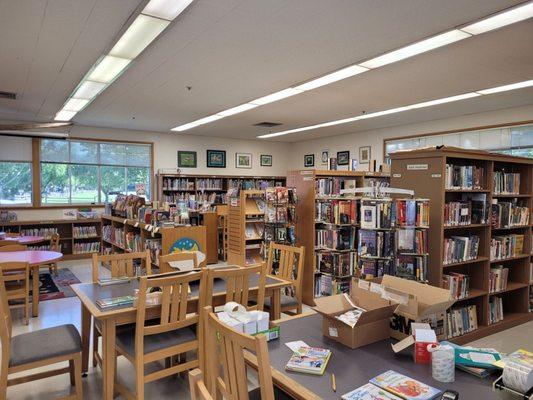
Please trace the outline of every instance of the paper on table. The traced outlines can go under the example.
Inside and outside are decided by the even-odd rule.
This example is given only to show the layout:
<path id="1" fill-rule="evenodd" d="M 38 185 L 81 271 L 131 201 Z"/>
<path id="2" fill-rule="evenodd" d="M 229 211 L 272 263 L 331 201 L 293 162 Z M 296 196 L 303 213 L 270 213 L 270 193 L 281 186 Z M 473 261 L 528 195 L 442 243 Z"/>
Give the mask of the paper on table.
<path id="1" fill-rule="evenodd" d="M 189 271 L 194 269 L 194 261 L 192 260 L 182 260 L 180 261 L 170 261 L 169 264 L 171 267 L 181 271 Z"/>
<path id="2" fill-rule="evenodd" d="M 304 341 L 298 340 L 299 341 L 288 342 L 284 344 L 294 353 L 297 353 L 300 348 L 303 347 L 310 347 Z"/>
<path id="3" fill-rule="evenodd" d="M 490 364 L 495 363 L 496 359 L 493 355 L 484 353 L 470 352 L 469 354 L 470 358 L 473 362 L 480 363 Z"/>

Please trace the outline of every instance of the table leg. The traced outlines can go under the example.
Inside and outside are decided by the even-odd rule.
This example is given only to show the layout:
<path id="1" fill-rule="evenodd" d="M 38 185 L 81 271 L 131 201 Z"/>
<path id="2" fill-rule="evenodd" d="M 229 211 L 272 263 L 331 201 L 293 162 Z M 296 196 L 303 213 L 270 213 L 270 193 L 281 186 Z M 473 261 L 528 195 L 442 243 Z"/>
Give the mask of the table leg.
<path id="1" fill-rule="evenodd" d="M 32 279 L 33 283 L 32 294 L 32 316 L 34 317 L 38 317 L 39 309 L 39 266 L 37 265 L 32 267 L 32 273 L 33 277 Z"/>
<path id="2" fill-rule="evenodd" d="M 114 394 L 114 379 L 116 356 L 115 340 L 116 334 L 116 329 L 115 320 L 112 318 L 108 318 L 103 321 L 102 343 L 103 341 L 102 364 L 103 388 L 103 400 L 113 400 Z"/>
<path id="3" fill-rule="evenodd" d="M 91 315 L 89 311 L 82 302 L 81 305 L 81 327 L 82 349 L 82 373 L 86 376 L 88 370 L 90 347 L 91 320 Z"/>
<path id="4" fill-rule="evenodd" d="M 273 319 L 277 320 L 281 318 L 281 289 L 277 288 L 272 290 L 272 294 L 271 301 L 272 305 Z"/>

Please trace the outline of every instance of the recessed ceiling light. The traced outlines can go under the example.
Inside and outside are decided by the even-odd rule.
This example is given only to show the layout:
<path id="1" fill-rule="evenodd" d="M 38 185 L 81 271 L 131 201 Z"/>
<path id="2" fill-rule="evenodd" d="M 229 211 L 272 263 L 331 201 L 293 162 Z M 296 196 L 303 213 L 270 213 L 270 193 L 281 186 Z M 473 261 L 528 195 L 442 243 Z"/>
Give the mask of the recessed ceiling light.
<path id="1" fill-rule="evenodd" d="M 440 34 L 418 42 L 387 53 L 367 61 L 357 64 L 367 68 L 377 68 L 389 64 L 441 47 L 467 38 L 471 36 L 470 34 L 456 29 Z"/>
<path id="2" fill-rule="evenodd" d="M 530 81 L 525 81 L 507 85 L 477 91 L 477 93 L 479 93 L 485 95 L 512 90 L 524 88 L 528 87 L 533 86 L 533 80 L 528 80 Z"/>
<path id="3" fill-rule="evenodd" d="M 295 86 L 295 89 L 305 91 L 314 89 L 322 86 L 327 85 L 340 80 L 368 71 L 368 68 L 365 68 L 358 65 L 353 65 L 337 71 L 316 79 L 310 81 L 298 86 Z"/>
<path id="4" fill-rule="evenodd" d="M 89 101 L 88 99 L 84 99 L 70 98 L 65 104 L 63 107 L 63 110 L 70 111 L 78 112 L 82 109 L 87 105 Z"/>
<path id="5" fill-rule="evenodd" d="M 172 20 L 176 18 L 188 5 L 192 3 L 193 0 L 151 0 L 145 7 L 142 12 L 144 14 L 150 15 L 158 18 L 162 18 L 168 20 Z"/>
<path id="6" fill-rule="evenodd" d="M 479 21 L 466 26 L 460 29 L 465 32 L 475 35 L 479 34 L 503 27 L 533 17 L 533 2 L 528 2 L 528 3 L 508 10 L 483 19 Z"/>
<path id="7" fill-rule="evenodd" d="M 249 110 L 258 106 L 257 104 L 247 103 L 241 105 L 225 110 L 218 113 L 216 114 L 225 117 L 233 115 Z"/>
<path id="8" fill-rule="evenodd" d="M 88 81 L 83 81 L 76 91 L 74 93 L 73 98 L 86 99 L 90 100 L 97 95 L 106 87 L 106 84 L 101 82 Z"/>
<path id="9" fill-rule="evenodd" d="M 59 121 L 70 121 L 77 113 L 78 112 L 72 111 L 61 110 L 55 115 L 54 120 Z"/>
<path id="10" fill-rule="evenodd" d="M 266 96 L 248 102 L 257 105 L 262 105 L 274 102 L 303 92 L 302 90 L 298 90 L 294 88 L 289 88 L 282 90 Z"/>
<path id="11" fill-rule="evenodd" d="M 171 129 L 173 131 L 184 131 L 195 127 L 201 125 L 209 123 L 219 119 L 224 118 L 223 116 L 215 114 L 192 122 L 187 124 L 182 125 Z"/>
<path id="12" fill-rule="evenodd" d="M 480 96 L 480 94 L 475 92 L 467 93 L 455 96 L 448 97 L 429 101 L 415 104 L 404 107 L 407 109 L 414 109 L 427 107 L 447 103 L 457 101 L 474 97 Z"/>
<path id="13" fill-rule="evenodd" d="M 115 78 L 119 76 L 129 64 L 132 60 L 106 55 L 100 61 L 90 73 L 88 80 L 100 82 L 104 83 L 108 83 L 112 82 Z"/>

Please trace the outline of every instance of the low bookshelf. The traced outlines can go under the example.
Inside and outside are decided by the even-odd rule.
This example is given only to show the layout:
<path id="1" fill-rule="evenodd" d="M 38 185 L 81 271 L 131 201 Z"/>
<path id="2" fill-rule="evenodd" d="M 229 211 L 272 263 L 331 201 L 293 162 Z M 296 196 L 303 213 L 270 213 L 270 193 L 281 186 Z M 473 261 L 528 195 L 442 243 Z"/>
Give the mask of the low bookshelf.
<path id="1" fill-rule="evenodd" d="M 530 220 L 533 190 L 533 160 L 476 150 L 469 150 L 451 147 L 444 147 L 397 152 L 391 155 L 391 186 L 414 190 L 417 195 L 430 199 L 429 269 L 428 276 L 430 284 L 442 287 L 448 287 L 450 279 L 458 279 L 461 285 L 466 283 L 466 289 L 452 294 L 457 299 L 451 310 L 466 309 L 475 314 L 477 327 L 454 333 L 450 339 L 458 343 L 465 343 L 531 320 L 533 315 L 529 311 L 529 294 L 531 286 L 532 225 Z"/>

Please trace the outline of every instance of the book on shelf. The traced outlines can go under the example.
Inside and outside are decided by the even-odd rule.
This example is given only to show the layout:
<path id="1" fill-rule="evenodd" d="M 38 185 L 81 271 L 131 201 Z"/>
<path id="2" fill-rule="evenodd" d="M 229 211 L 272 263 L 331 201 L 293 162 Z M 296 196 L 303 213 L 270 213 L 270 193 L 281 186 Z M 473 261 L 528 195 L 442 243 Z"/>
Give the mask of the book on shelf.
<path id="1" fill-rule="evenodd" d="M 397 249 L 399 254 L 405 253 L 428 254 L 428 234 L 427 230 L 417 230 L 413 228 L 406 229 L 399 229 L 397 232 Z"/>
<path id="2" fill-rule="evenodd" d="M 472 235 L 470 236 L 452 236 L 444 239 L 444 258 L 443 263 L 444 265 L 478 259 L 479 244 L 480 240 L 479 236 Z"/>
<path id="3" fill-rule="evenodd" d="M 358 230 L 358 253 L 360 257 L 393 257 L 395 254 L 395 231 L 377 231 L 362 229 Z"/>
<path id="4" fill-rule="evenodd" d="M 45 239 L 49 239 L 51 238 L 53 234 L 57 234 L 59 229 L 51 227 L 47 227 L 49 228 L 31 228 L 21 229 L 20 232 L 21 236 L 41 236 Z"/>
<path id="5" fill-rule="evenodd" d="M 530 211 L 528 207 L 521 206 L 515 201 L 498 201 L 498 199 L 492 199 L 492 205 L 491 224 L 492 228 L 506 228 L 520 226 L 524 226 L 529 224 Z"/>
<path id="6" fill-rule="evenodd" d="M 318 222 L 341 225 L 342 224 L 357 224 L 357 200 L 331 200 L 326 202 L 315 202 L 315 220 Z"/>
<path id="7" fill-rule="evenodd" d="M 350 289 L 350 279 L 338 279 L 330 275 L 325 274 L 315 275 L 315 284 L 314 286 L 315 290 L 314 297 L 329 296 L 335 294 L 345 293 L 349 293 Z"/>
<path id="8" fill-rule="evenodd" d="M 504 319 L 503 306 L 503 302 L 501 297 L 495 296 L 491 296 L 489 299 L 489 312 L 488 325 L 493 324 L 503 320 Z"/>
<path id="9" fill-rule="evenodd" d="M 488 223 L 488 218 L 489 208 L 487 204 L 487 194 L 483 193 L 463 193 L 461 201 L 450 201 L 445 204 L 444 213 L 444 226 L 460 226 L 474 224 L 484 224 Z"/>
<path id="10" fill-rule="evenodd" d="M 449 289 L 451 296 L 455 299 L 463 299 L 469 297 L 469 284 L 470 278 L 468 275 L 455 272 L 452 272 L 448 274 L 443 274 L 443 280 L 442 287 L 445 289 Z"/>
<path id="11" fill-rule="evenodd" d="M 205 189 L 214 190 L 223 190 L 223 180 L 219 178 L 208 178 L 204 179 L 198 178 L 196 181 L 196 189 L 199 190 L 207 190 Z"/>
<path id="12" fill-rule="evenodd" d="M 496 265 L 490 267 L 489 276 L 489 292 L 493 293 L 506 290 L 507 288 L 508 278 L 509 272 L 509 268 L 504 268 L 503 265 Z"/>
<path id="13" fill-rule="evenodd" d="M 484 168 L 471 165 L 467 166 L 450 164 L 447 163 L 445 169 L 445 188 L 455 190 L 465 189 L 468 190 L 483 190 L 484 172 Z"/>
<path id="14" fill-rule="evenodd" d="M 504 194 L 502 195 L 513 194 L 520 194 L 520 173 L 507 172 L 503 171 L 494 171 L 493 178 L 493 193 L 497 195 Z"/>
<path id="15" fill-rule="evenodd" d="M 394 264 L 393 260 L 389 259 L 360 259 L 359 265 L 360 271 L 364 278 L 380 277 L 386 274 L 391 275 L 395 275 L 395 271 Z"/>
<path id="16" fill-rule="evenodd" d="M 98 235 L 97 231 L 96 226 L 74 226 L 73 229 L 73 237 L 76 238 L 84 238 L 97 237 Z"/>
<path id="17" fill-rule="evenodd" d="M 523 254 L 524 238 L 524 234 L 511 234 L 507 235 L 500 235 L 491 237 L 490 250 L 490 260 L 497 260 L 515 257 L 519 256 Z"/>
<path id="18" fill-rule="evenodd" d="M 390 273 L 386 272 L 388 274 L 400 277 L 406 279 L 419 281 L 424 282 L 428 279 L 427 273 L 428 265 L 427 256 L 404 255 L 398 254 L 396 258 L 392 264 L 394 267 Z"/>
<path id="19" fill-rule="evenodd" d="M 289 371 L 304 373 L 315 375 L 323 375 L 331 355 L 331 351 L 327 349 L 308 347 L 300 347 L 297 352 L 293 353 L 293 354 L 287 363 L 285 369 Z"/>
<path id="20" fill-rule="evenodd" d="M 340 195 L 340 191 L 344 189 L 351 189 L 356 187 L 356 181 L 352 179 L 338 178 L 320 178 L 316 180 L 316 185 L 315 189 L 316 191 L 316 195 L 321 196 Z"/>
<path id="21" fill-rule="evenodd" d="M 326 273 L 334 276 L 335 277 L 340 277 L 353 276 L 357 265 L 357 256 L 356 251 L 339 253 L 326 251 L 321 251 L 315 253 L 316 259 L 316 266 L 317 272 Z"/>
<path id="22" fill-rule="evenodd" d="M 356 232 L 355 227 L 346 226 L 338 229 L 315 229 L 315 246 L 319 249 L 344 250 L 355 250 Z"/>
<path id="23" fill-rule="evenodd" d="M 82 254 L 95 253 L 99 253 L 100 251 L 100 242 L 83 242 L 81 243 L 74 243 L 73 250 L 73 254 Z"/>
<path id="24" fill-rule="evenodd" d="M 434 399 L 441 391 L 424 383 L 399 373 L 392 370 L 389 370 L 373 378 L 368 382 L 387 391 L 405 400 L 427 400 Z"/>
<path id="25" fill-rule="evenodd" d="M 461 307 L 453 307 L 446 312 L 447 324 L 446 322 L 447 333 L 447 337 L 451 338 L 460 336 L 478 329 L 477 313 L 477 309 L 476 305 L 468 305 Z"/>

